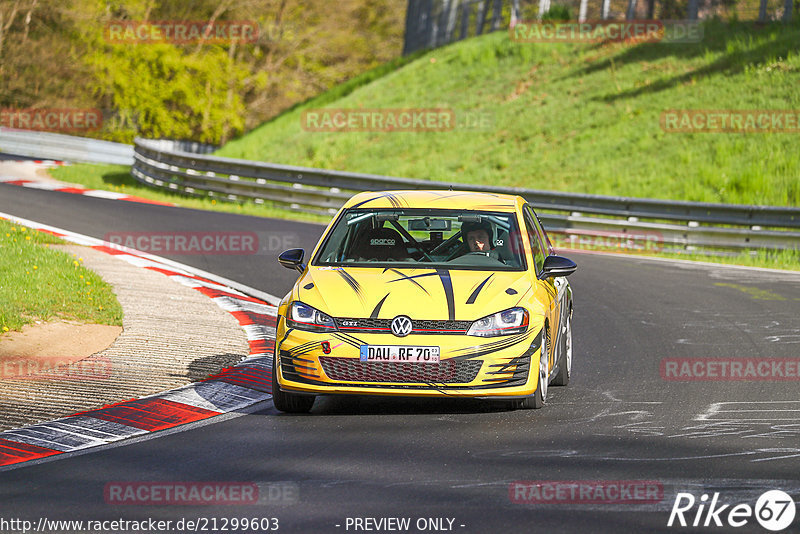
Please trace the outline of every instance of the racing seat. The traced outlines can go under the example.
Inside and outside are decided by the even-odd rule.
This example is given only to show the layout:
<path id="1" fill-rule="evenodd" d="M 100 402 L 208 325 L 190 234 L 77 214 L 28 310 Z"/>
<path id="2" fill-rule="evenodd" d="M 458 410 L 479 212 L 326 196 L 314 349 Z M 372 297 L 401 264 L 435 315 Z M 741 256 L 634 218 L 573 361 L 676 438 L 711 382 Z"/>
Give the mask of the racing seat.
<path id="1" fill-rule="evenodd" d="M 512 244 L 510 236 L 508 232 L 504 230 L 499 232 L 498 238 L 495 241 L 495 253 L 496 251 L 499 260 L 508 265 L 517 263 L 513 261 L 515 256 L 512 250 L 518 244 L 514 243 Z"/>
<path id="2" fill-rule="evenodd" d="M 366 232 L 360 237 L 359 241 L 353 251 L 353 255 L 359 260 L 368 260 L 385 261 L 390 260 L 401 261 L 410 259 L 408 251 L 400 233 L 394 229 L 390 228 L 375 228 Z"/>

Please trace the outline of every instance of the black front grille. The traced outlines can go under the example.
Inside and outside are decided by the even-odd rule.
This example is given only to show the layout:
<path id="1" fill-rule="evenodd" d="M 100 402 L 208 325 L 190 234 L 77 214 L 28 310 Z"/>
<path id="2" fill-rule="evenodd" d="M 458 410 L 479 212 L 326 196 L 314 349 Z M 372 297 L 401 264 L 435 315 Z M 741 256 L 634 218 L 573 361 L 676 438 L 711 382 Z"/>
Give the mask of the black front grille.
<path id="1" fill-rule="evenodd" d="M 384 330 L 389 331 L 391 320 L 370 318 L 335 318 L 336 325 L 341 329 L 346 330 Z"/>
<path id="2" fill-rule="evenodd" d="M 411 334 L 465 334 L 471 325 L 471 321 L 427 320 L 412 319 L 412 330 Z M 336 325 L 341 331 L 348 332 L 391 333 L 391 325 L 392 319 L 360 318 L 335 318 Z"/>
<path id="3" fill-rule="evenodd" d="M 443 360 L 438 363 L 429 364 L 406 362 L 364 362 L 354 358 L 320 357 L 320 362 L 325 373 L 331 380 L 344 381 L 372 382 L 425 383 L 431 382 L 440 383 L 468 383 L 474 380 L 481 368 L 482 360 Z"/>
<path id="4" fill-rule="evenodd" d="M 445 330 L 454 333 L 466 333 L 472 323 L 469 321 L 460 321 L 416 320 L 412 320 L 413 328 L 413 333 L 423 333 L 417 331 L 432 330 Z"/>

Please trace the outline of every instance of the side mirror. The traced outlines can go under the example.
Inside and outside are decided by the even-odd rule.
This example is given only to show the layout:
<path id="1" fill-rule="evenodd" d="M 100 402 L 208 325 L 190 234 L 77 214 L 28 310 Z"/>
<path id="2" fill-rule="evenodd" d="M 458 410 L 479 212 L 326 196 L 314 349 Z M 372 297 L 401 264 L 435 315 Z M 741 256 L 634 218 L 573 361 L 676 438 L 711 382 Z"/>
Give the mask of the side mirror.
<path id="1" fill-rule="evenodd" d="M 545 259 L 542 272 L 539 278 L 544 279 L 556 276 L 568 276 L 577 270 L 577 265 L 571 260 L 567 258 L 555 255 L 550 255 Z"/>
<path id="2" fill-rule="evenodd" d="M 296 270 L 301 273 L 305 270 L 305 266 L 302 262 L 304 257 L 304 249 L 296 248 L 298 249 L 290 249 L 283 252 L 279 255 L 278 260 L 281 265 L 287 268 Z"/>

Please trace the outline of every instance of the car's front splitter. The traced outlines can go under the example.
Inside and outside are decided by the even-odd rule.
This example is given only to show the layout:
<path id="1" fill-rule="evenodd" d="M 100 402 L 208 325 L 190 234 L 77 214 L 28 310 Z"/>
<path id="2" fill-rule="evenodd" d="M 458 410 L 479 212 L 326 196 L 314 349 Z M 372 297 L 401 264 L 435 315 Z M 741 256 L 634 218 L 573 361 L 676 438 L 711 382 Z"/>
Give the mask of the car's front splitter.
<path id="1" fill-rule="evenodd" d="M 336 337 L 324 334 L 303 332 L 292 337 L 292 332 L 287 332 L 277 347 L 279 364 L 278 379 L 281 389 L 289 392 L 322 395 L 326 394 L 379 395 L 421 397 L 524 398 L 534 393 L 538 380 L 538 373 L 530 373 L 532 362 L 537 370 L 542 334 L 528 331 L 512 344 L 510 340 L 493 340 L 483 344 L 449 351 L 450 357 L 442 359 L 439 364 L 425 364 L 378 362 L 362 362 L 352 355 L 336 357 L 322 353 L 323 342 L 336 341 Z M 445 382 L 440 375 L 445 367 L 451 370 L 446 375 L 465 375 L 465 367 L 477 368 L 470 380 Z M 428 373 L 428 380 L 414 380 L 415 374 Z M 358 342 L 375 342 L 375 339 L 365 339 Z M 386 343 L 385 335 L 378 340 Z M 343 375 L 354 380 L 342 380 Z M 357 341 L 348 349 L 352 352 Z M 460 350 L 463 354 L 451 356 Z"/>

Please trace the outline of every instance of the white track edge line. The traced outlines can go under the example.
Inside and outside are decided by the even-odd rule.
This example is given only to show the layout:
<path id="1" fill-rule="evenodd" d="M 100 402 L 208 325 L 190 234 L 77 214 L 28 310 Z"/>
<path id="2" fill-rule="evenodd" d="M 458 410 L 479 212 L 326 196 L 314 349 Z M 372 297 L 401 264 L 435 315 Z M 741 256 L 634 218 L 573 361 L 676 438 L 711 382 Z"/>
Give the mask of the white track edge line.
<path id="1" fill-rule="evenodd" d="M 99 246 L 108 246 L 117 250 L 129 253 L 186 271 L 197 276 L 205 278 L 237 290 L 247 295 L 264 301 L 276 307 L 280 302 L 281 298 L 243 284 L 200 269 L 177 262 L 169 259 L 108 242 L 103 240 L 16 216 L 2 212 L 0 212 L 0 218 L 4 218 L 24 225 L 47 230 L 76 238 L 86 242 L 94 243 Z"/>
<path id="2" fill-rule="evenodd" d="M 261 400 L 232 412 L 223 412 L 218 415 L 201 420 L 157 431 L 149 431 L 142 435 L 128 437 L 109 443 L 63 452 L 45 457 L 0 467 L 1 472 L 58 460 L 137 442 L 191 429 L 208 424 L 225 421 L 231 418 L 255 411 L 262 406 L 267 407 L 272 403 L 271 399 Z M 245 285 L 180 263 L 125 247 L 114 245 L 113 248 L 184 270 L 193 274 L 207 278 L 238 290 L 253 297 L 260 298 L 254 294 L 261 294 L 275 302 L 281 302 L 278 298 Z M 57 233 L 82 242 L 108 246 L 112 244 L 99 239 L 9 214 L 0 211 L 0 218 L 6 219 L 28 227 L 42 229 Z M 158 397 L 174 390 L 181 389 L 193 384 L 182 386 L 154 394 L 147 397 Z M 52 420 L 68 419 L 69 416 Z"/>
<path id="3" fill-rule="evenodd" d="M 112 449 L 167 436 L 180 432 L 190 431 L 208 425 L 220 423 L 272 407 L 272 399 L 260 401 L 232 412 L 225 412 L 215 416 L 156 431 L 148 431 L 143 434 L 136 435 L 100 445 L 64 452 L 18 463 L 0 467 L 0 473 L 17 469 L 36 466 L 41 464 Z"/>

